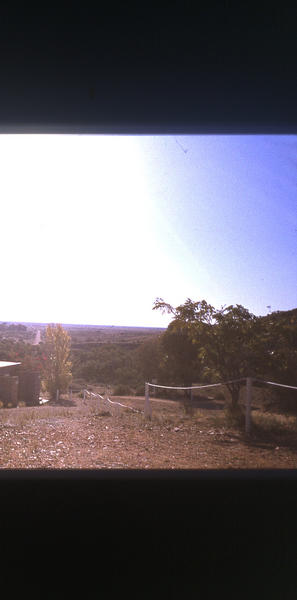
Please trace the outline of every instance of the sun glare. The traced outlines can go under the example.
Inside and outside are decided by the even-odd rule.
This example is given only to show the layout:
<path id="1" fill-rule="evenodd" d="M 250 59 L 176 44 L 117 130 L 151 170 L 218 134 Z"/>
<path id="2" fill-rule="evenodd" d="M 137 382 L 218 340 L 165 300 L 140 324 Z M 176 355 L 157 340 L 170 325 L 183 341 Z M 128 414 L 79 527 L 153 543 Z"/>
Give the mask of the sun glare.
<path id="1" fill-rule="evenodd" d="M 149 203 L 143 164 L 136 138 L 116 136 L 85 136 L 28 135 L 22 136 L 0 136 L 0 156 L 2 163 L 2 174 L 0 186 L 3 203 L 3 222 L 7 223 L 1 243 L 8 260 L 3 267 L 9 282 L 3 309 L 8 319 L 18 312 L 21 319 L 66 319 L 75 321 L 75 314 L 82 314 L 76 302 L 88 297 L 86 321 L 112 318 L 111 309 L 116 307 L 119 314 L 119 295 L 134 286 L 136 278 L 139 282 L 149 267 L 154 251 L 150 238 L 146 237 L 150 218 Z M 24 290 L 21 308 L 17 299 L 20 281 Z M 18 273 L 17 281 L 11 276 L 12 272 Z M 35 294 L 28 293 L 34 286 Z M 96 297 L 97 307 L 92 306 Z"/>

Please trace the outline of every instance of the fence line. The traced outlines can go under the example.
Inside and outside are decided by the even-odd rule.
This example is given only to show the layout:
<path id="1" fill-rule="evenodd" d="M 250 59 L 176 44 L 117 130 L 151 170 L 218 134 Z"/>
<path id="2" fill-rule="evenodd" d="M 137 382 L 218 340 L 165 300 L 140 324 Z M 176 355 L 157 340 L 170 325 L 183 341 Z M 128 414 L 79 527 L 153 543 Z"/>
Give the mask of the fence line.
<path id="1" fill-rule="evenodd" d="M 121 406 L 122 407 L 127 408 L 135 412 L 140 412 L 142 413 L 143 411 L 136 409 L 133 407 L 126 405 L 123 404 L 115 401 L 111 401 L 108 397 L 106 399 L 109 403 Z"/>
<path id="2" fill-rule="evenodd" d="M 144 411 L 139 410 L 127 405 L 115 401 L 111 401 L 108 396 L 104 397 L 98 394 L 84 390 L 84 400 L 87 393 L 89 396 L 98 397 L 103 401 L 107 401 L 111 404 L 120 406 L 124 408 L 128 408 L 134 412 L 142 413 L 147 418 L 151 419 L 152 415 L 152 410 L 149 393 L 149 387 L 156 388 L 178 390 L 185 390 L 202 389 L 222 386 L 235 383 L 246 381 L 246 399 L 245 430 L 247 435 L 250 435 L 251 423 L 252 386 L 253 381 L 285 388 L 297 390 L 297 387 L 258 379 L 251 377 L 244 377 L 242 378 L 219 383 L 196 386 L 187 387 L 167 386 L 155 384 L 149 382 L 145 382 L 145 400 Z"/>
<path id="3" fill-rule="evenodd" d="M 87 393 L 87 394 L 95 397 L 99 397 L 101 400 L 109 402 L 111 404 L 120 406 L 124 408 L 127 408 L 135 412 L 142 413 L 144 412 L 140 410 L 130 406 L 121 403 L 119 402 L 113 401 L 112 402 L 108 396 L 105 398 L 99 394 L 96 394 L 87 390 L 84 390 L 84 394 Z"/>
<path id="4" fill-rule="evenodd" d="M 297 387 L 278 383 L 274 382 L 266 381 L 251 377 L 242 378 L 215 384 L 187 387 L 183 387 L 165 386 L 154 384 L 147 382 L 145 384 L 145 408 L 144 413 L 147 418 L 151 418 L 152 414 L 152 410 L 151 405 L 149 394 L 149 387 L 155 388 L 188 390 L 208 388 L 221 386 L 239 382 L 244 381 L 246 382 L 246 400 L 245 404 L 246 408 L 245 421 L 245 430 L 247 435 L 251 434 L 250 433 L 251 427 L 251 413 L 252 395 L 252 391 L 253 381 L 261 382 L 265 384 L 286 388 L 297 390 Z"/>
<path id="5" fill-rule="evenodd" d="M 297 388 L 296 386 L 292 386 L 278 383 L 274 382 L 266 381 L 254 378 L 256 379 L 253 380 L 259 382 L 264 383 L 270 385 L 274 385 L 280 387 L 288 388 L 297 390 Z"/>
<path id="6" fill-rule="evenodd" d="M 247 379 L 245 378 L 239 378 L 241 379 L 237 379 L 225 382 L 212 384 L 196 386 L 186 387 L 181 387 L 169 386 L 159 385 L 147 382 L 146 383 L 145 385 L 156 388 L 174 389 L 181 390 L 186 390 L 199 389 L 212 387 L 216 387 L 224 385 L 227 385 L 231 383 L 235 383 L 239 382 L 244 381 Z"/>
<path id="7" fill-rule="evenodd" d="M 144 414 L 146 418 L 151 419 L 152 417 L 152 410 L 149 393 L 149 387 L 167 389 L 186 390 L 201 389 L 217 387 L 225 385 L 232 383 L 236 383 L 247 380 L 245 378 L 237 379 L 225 382 L 219 383 L 211 384 L 196 386 L 186 387 L 166 386 L 145 382 L 145 401 Z"/>

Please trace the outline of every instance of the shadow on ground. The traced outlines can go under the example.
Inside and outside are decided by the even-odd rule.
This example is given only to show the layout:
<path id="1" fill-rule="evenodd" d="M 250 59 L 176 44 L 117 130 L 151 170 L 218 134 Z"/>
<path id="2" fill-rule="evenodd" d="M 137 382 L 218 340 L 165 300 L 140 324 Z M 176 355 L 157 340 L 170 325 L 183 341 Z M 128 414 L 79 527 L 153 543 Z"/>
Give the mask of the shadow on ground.
<path id="1" fill-rule="evenodd" d="M 232 435 L 230 439 L 216 439 L 215 443 L 221 446 L 230 446 L 237 442 L 238 443 L 240 442 L 251 448 L 267 450 L 272 450 L 277 447 L 290 450 L 297 453 L 297 441 L 295 435 L 291 432 L 279 434 L 265 433 L 261 431 L 255 431 L 255 429 L 250 437 L 246 437 L 244 433 L 241 435 Z"/>
<path id="2" fill-rule="evenodd" d="M 296 436 L 293 432 L 274 434 L 258 432 L 254 432 L 251 437 L 251 438 L 246 440 L 246 444 L 252 447 L 264 447 L 265 444 L 269 448 L 278 446 L 278 447 L 290 449 L 292 451 L 297 452 L 297 443 Z"/>
<path id="3" fill-rule="evenodd" d="M 215 401 L 209 400 L 195 400 L 193 403 L 194 408 L 198 409 L 217 410 L 223 410 L 224 408 L 224 404 L 219 403 Z"/>

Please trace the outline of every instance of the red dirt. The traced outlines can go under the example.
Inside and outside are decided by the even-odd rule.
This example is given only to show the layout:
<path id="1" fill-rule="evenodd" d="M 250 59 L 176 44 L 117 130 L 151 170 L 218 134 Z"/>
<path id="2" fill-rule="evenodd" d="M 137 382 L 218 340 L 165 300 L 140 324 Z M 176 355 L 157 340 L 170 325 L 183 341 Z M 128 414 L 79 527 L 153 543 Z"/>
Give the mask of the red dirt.
<path id="1" fill-rule="evenodd" d="M 259 444 L 245 440 L 243 435 L 225 426 L 221 410 L 201 410 L 192 418 L 185 416 L 179 404 L 168 400 L 152 399 L 153 415 L 152 421 L 145 421 L 142 414 L 103 403 L 99 407 L 97 398 L 85 401 L 75 396 L 72 406 L 45 405 L 33 408 L 1 409 L 0 414 L 0 468 L 13 469 L 41 468 L 60 469 L 76 468 L 87 469 L 173 469 L 292 468 L 297 468 L 297 449 L 269 442 Z M 120 402 L 143 410 L 144 398 L 121 398 Z"/>

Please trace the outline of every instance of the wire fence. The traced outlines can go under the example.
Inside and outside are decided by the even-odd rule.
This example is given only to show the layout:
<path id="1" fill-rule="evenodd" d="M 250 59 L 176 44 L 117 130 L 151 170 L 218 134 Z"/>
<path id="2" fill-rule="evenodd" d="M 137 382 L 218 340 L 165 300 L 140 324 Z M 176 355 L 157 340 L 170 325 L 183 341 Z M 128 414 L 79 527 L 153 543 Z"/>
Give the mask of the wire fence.
<path id="1" fill-rule="evenodd" d="M 84 396 L 84 401 L 86 397 L 86 395 L 93 397 L 99 398 L 102 402 L 106 402 L 112 405 L 120 406 L 120 407 L 129 409 L 137 413 L 142 413 L 144 412 L 140 410 L 125 404 L 115 401 L 110 400 L 110 399 L 106 394 L 106 397 L 103 397 L 102 395 L 91 392 L 85 389 L 83 390 Z"/>
<path id="2" fill-rule="evenodd" d="M 183 390 L 189 390 L 200 389 L 204 388 L 217 387 L 230 384 L 233 383 L 241 382 L 246 380 L 246 378 L 239 378 L 241 379 L 230 380 L 232 381 L 223 382 L 212 384 L 203 385 L 186 387 L 177 386 L 167 386 L 155 384 L 147 382 L 146 383 L 149 387 L 160 388 L 168 389 Z"/>
<path id="3" fill-rule="evenodd" d="M 297 390 L 297 387 L 295 386 L 294 386 L 283 384 L 278 383 L 274 382 L 266 381 L 258 379 L 257 380 L 256 378 L 252 380 L 260 383 L 264 383 L 268 385 L 278 386 L 279 387 L 292 389 Z"/>
<path id="4" fill-rule="evenodd" d="M 268 385 L 297 390 L 297 387 L 289 385 L 277 383 L 250 377 L 241 378 L 218 383 L 195 386 L 184 387 L 170 386 L 165 386 L 154 383 L 146 382 L 145 385 L 145 406 L 144 413 L 147 418 L 152 418 L 152 409 L 150 401 L 149 390 L 151 388 L 158 388 L 176 390 L 193 390 L 211 388 L 219 387 L 241 382 L 245 382 L 246 386 L 245 409 L 246 407 L 245 420 L 245 430 L 247 435 L 249 435 L 251 430 L 251 421 L 252 399 L 252 392 L 253 382 L 257 382 Z"/>
<path id="5" fill-rule="evenodd" d="M 112 400 L 106 394 L 105 397 L 97 393 L 91 392 L 85 388 L 83 391 L 85 401 L 86 396 L 91 397 L 98 398 L 102 403 L 106 403 L 114 406 L 118 406 L 125 409 L 131 410 L 132 412 L 144 414 L 145 417 L 151 419 L 152 417 L 152 408 L 149 391 L 152 388 L 175 390 L 196 390 L 219 387 L 229 385 L 236 383 L 246 383 L 245 405 L 246 409 L 245 420 L 245 429 L 247 434 L 249 434 L 251 429 L 251 412 L 252 392 L 253 382 L 295 390 L 297 390 L 297 386 L 293 386 L 259 379 L 250 377 L 243 377 L 241 378 L 216 383 L 190 386 L 170 386 L 160 385 L 156 383 L 145 382 L 145 390 L 144 410 L 137 409 L 126 404 Z"/>

